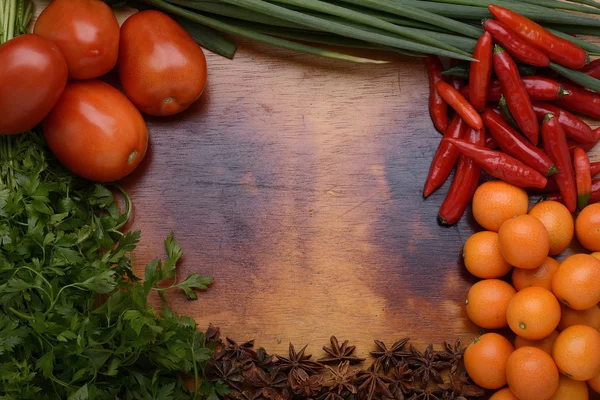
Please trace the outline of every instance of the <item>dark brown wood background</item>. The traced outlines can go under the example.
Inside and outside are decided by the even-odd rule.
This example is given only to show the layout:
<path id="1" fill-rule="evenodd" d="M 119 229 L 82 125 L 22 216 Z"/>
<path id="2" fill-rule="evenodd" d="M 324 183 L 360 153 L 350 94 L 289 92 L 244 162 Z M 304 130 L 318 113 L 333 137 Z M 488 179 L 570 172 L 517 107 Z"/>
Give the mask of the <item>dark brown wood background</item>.
<path id="1" fill-rule="evenodd" d="M 142 166 L 124 182 L 134 201 L 134 220 L 130 228 L 142 230 L 141 243 L 134 256 L 139 272 L 154 257 L 164 257 L 163 240 L 173 230 L 185 253 L 179 268 L 180 277 L 195 272 L 215 276 L 215 284 L 196 301 L 187 301 L 180 293 L 168 297 L 177 311 L 194 317 L 201 326 L 218 325 L 224 334 L 238 340 L 254 339 L 271 352 L 285 352 L 290 341 L 298 345 L 309 344 L 309 351 L 318 356 L 331 335 L 354 342 L 362 355 L 373 349 L 374 338 L 389 342 L 408 336 L 420 345 L 459 337 L 468 342 L 479 330 L 467 320 L 463 304 L 469 287 L 474 281 L 461 263 L 461 247 L 477 227 L 469 214 L 451 229 L 437 226 L 436 215 L 449 184 L 424 201 L 421 190 L 441 135 L 431 125 L 427 109 L 428 83 L 422 59 L 396 57 L 387 65 L 356 65 L 292 53 L 244 42 L 233 62 L 207 52 L 209 79 L 205 95 L 187 112 L 175 118 L 149 119 L 150 147 Z"/>

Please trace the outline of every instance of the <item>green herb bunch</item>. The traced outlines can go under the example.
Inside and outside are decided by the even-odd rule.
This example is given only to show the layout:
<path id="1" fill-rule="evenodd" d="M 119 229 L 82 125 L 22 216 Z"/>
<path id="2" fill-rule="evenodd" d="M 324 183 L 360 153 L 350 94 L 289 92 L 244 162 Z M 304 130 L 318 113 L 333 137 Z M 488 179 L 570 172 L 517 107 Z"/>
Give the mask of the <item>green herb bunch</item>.
<path id="1" fill-rule="evenodd" d="M 57 164 L 39 134 L 30 132 L 0 140 L 0 399 L 73 399 L 187 399 L 227 392 L 224 385 L 211 386 L 203 382 L 203 369 L 213 352 L 192 318 L 178 316 L 164 303 L 160 314 L 154 310 L 149 301 L 150 294 L 157 291 L 162 299 L 164 292 L 171 289 L 181 290 L 190 299 L 197 299 L 196 290 L 206 289 L 212 278 L 194 274 L 177 284 L 176 264 L 182 253 L 172 234 L 165 242 L 167 261 L 154 260 L 146 268 L 143 282 L 134 275 L 130 255 L 139 241 L 139 232 L 120 233 L 131 212 L 131 202 L 124 191 L 126 212 L 121 213 L 113 194 L 106 186 L 83 182 Z M 184 375 L 194 377 L 196 390 L 191 394 L 184 385 Z M 172 279 L 170 286 L 158 286 L 164 279 Z"/>

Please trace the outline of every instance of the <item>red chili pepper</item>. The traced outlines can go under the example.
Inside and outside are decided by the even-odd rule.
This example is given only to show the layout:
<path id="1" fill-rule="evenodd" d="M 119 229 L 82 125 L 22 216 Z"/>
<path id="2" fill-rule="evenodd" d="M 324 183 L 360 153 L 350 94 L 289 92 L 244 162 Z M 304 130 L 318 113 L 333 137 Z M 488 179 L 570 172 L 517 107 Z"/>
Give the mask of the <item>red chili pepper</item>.
<path id="1" fill-rule="evenodd" d="M 572 155 L 575 149 L 576 148 L 580 148 L 587 152 L 588 152 L 593 148 L 594 148 L 597 143 L 598 142 L 586 143 L 582 143 L 584 144 L 575 141 L 569 140 L 567 142 L 569 149 L 570 154 Z"/>
<path id="2" fill-rule="evenodd" d="M 539 121 L 543 121 L 546 114 L 551 113 L 555 115 L 569 137 L 580 143 L 591 143 L 597 141 L 597 136 L 591 128 L 582 120 L 576 116 L 560 108 L 547 103 L 537 102 L 533 102 L 533 109 Z"/>
<path id="3" fill-rule="evenodd" d="M 564 82 L 563 86 L 572 93 L 571 94 L 563 97 L 555 103 L 566 109 L 575 112 L 594 118 L 600 118 L 600 95 L 571 84 Z"/>
<path id="4" fill-rule="evenodd" d="M 496 149 L 500 147 L 498 145 L 490 136 L 486 137 L 485 146 L 486 148 L 491 149 Z"/>
<path id="5" fill-rule="evenodd" d="M 493 53 L 493 57 L 494 69 L 502 86 L 509 108 L 516 121 L 523 132 L 535 146 L 539 139 L 539 125 L 526 89 L 524 84 L 519 74 L 517 66 L 508 53 L 503 50 L 501 46 L 495 45 Z"/>
<path id="6" fill-rule="evenodd" d="M 488 9 L 496 19 L 503 23 L 528 43 L 536 47 L 542 51 L 553 61 L 559 64 L 572 69 L 580 69 L 586 65 L 588 58 L 586 51 L 580 47 L 564 39 L 558 37 L 548 31 L 538 24 L 519 14 L 508 9 L 491 4 Z"/>
<path id="7" fill-rule="evenodd" d="M 580 148 L 576 148 L 573 155 L 573 163 L 576 179 L 577 197 L 579 210 L 581 210 L 587 206 L 591 195 L 592 177 L 590 167 L 590 161 L 585 151 Z"/>
<path id="8" fill-rule="evenodd" d="M 557 81 L 541 76 L 523 76 L 521 79 L 531 100 L 542 101 L 550 101 L 557 100 L 570 93 Z M 503 92 L 503 88 L 501 84 L 498 80 L 491 80 L 489 87 L 487 97 L 487 102 L 498 102 Z M 461 94 L 465 95 L 465 89 L 461 89 Z M 470 91 L 470 85 L 466 87 Z"/>
<path id="9" fill-rule="evenodd" d="M 431 118 L 437 130 L 443 134 L 445 131 L 448 124 L 447 105 L 446 103 L 438 93 L 435 86 L 438 81 L 443 81 L 443 74 L 442 76 L 443 67 L 441 62 L 438 57 L 430 55 L 426 57 L 425 61 L 428 73 L 430 89 L 429 100 L 429 110 Z"/>
<path id="10" fill-rule="evenodd" d="M 547 185 L 543 188 L 539 189 L 540 188 L 527 188 L 527 192 L 533 194 L 547 194 L 560 191 L 559 190 L 558 186 L 556 183 L 553 179 L 548 179 L 548 181 Z"/>
<path id="11" fill-rule="evenodd" d="M 600 179 L 596 179 L 592 181 L 592 183 L 591 196 L 589 200 L 589 204 L 600 202 Z"/>
<path id="12" fill-rule="evenodd" d="M 569 152 L 565 133 L 561 125 L 556 117 L 552 113 L 548 113 L 545 117 L 542 124 L 542 133 L 544 148 L 546 152 L 554 162 L 559 171 L 554 178 L 559 187 L 564 199 L 566 205 L 570 212 L 574 212 L 577 207 L 577 195 L 572 160 Z"/>
<path id="13" fill-rule="evenodd" d="M 485 170 L 490 175 L 500 179 L 516 186 L 541 188 L 545 187 L 547 183 L 547 179 L 533 168 L 529 167 L 520 161 L 504 153 L 488 149 L 484 147 L 475 145 L 460 139 L 446 139 L 451 143 L 457 147 L 461 153 L 471 158 Z"/>
<path id="14" fill-rule="evenodd" d="M 584 73 L 597 79 L 600 79 L 600 59 L 595 59 L 597 60 L 592 61 L 585 66 L 581 69 L 578 71 Z"/>
<path id="15" fill-rule="evenodd" d="M 463 138 L 466 132 L 467 126 L 465 122 L 457 115 L 455 115 L 448 126 L 440 143 L 433 159 L 427 179 L 424 188 L 423 195 L 426 198 L 437 189 L 444 184 L 458 160 L 460 153 L 456 147 L 449 143 L 446 139 L 451 138 Z"/>
<path id="16" fill-rule="evenodd" d="M 558 171 L 551 159 L 541 150 L 522 138 L 520 134 L 510 127 L 508 123 L 497 113 L 491 108 L 487 108 L 482 115 L 483 120 L 489 134 L 500 147 L 502 151 L 531 167 L 546 176 L 555 175 Z"/>
<path id="17" fill-rule="evenodd" d="M 522 39 L 505 25 L 499 21 L 488 19 L 483 22 L 484 29 L 492 34 L 494 41 L 502 46 L 516 59 L 530 65 L 543 67 L 547 67 L 550 63 L 550 59 L 542 52 Z"/>
<path id="18" fill-rule="evenodd" d="M 592 204 L 595 203 L 600 202 L 600 179 L 596 179 L 592 181 L 591 190 L 591 195 L 588 204 Z M 564 204 L 564 200 L 562 195 L 558 192 L 554 192 L 549 194 L 544 197 L 547 200 L 551 200 L 560 202 Z"/>
<path id="19" fill-rule="evenodd" d="M 470 158 L 461 154 L 453 181 L 446 197 L 440 208 L 438 216 L 438 222 L 442 225 L 453 225 L 459 221 L 471 200 L 477 188 L 481 173 L 481 167 Z M 475 130 L 470 128 L 466 138 L 467 142 L 480 146 L 484 145 L 486 138 L 485 129 Z"/>
<path id="20" fill-rule="evenodd" d="M 600 162 L 595 162 L 590 164 L 590 172 L 592 177 L 596 177 L 595 176 L 600 174 Z"/>
<path id="21" fill-rule="evenodd" d="M 438 92 L 448 105 L 450 105 L 465 122 L 471 127 L 475 129 L 481 129 L 483 123 L 480 116 L 470 103 L 454 88 L 442 80 L 436 83 L 436 88 Z"/>
<path id="22" fill-rule="evenodd" d="M 449 80 L 450 85 L 456 89 L 456 90 L 460 91 L 466 86 L 466 82 L 465 79 L 462 79 L 456 76 L 451 76 Z M 463 63 L 463 61 L 455 59 L 451 59 L 450 62 L 451 67 L 453 67 Z"/>
<path id="23" fill-rule="evenodd" d="M 473 107 L 478 111 L 483 111 L 487 102 L 487 98 L 488 88 L 492 72 L 492 44 L 493 46 L 492 36 L 489 32 L 485 32 L 478 40 L 473 54 L 473 58 L 479 61 L 472 61 L 470 65 L 469 81 L 470 93 L 470 101 Z"/>

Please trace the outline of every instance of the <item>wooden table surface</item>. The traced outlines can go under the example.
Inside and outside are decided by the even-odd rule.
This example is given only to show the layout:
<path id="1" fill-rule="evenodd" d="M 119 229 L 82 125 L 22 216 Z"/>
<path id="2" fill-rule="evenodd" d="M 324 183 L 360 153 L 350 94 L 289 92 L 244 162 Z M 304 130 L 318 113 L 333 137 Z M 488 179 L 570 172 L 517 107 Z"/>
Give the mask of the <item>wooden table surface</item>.
<path id="1" fill-rule="evenodd" d="M 441 135 L 433 128 L 427 110 L 427 79 L 422 59 L 400 58 L 383 66 L 364 66 L 328 61 L 244 43 L 233 62 L 208 53 L 209 87 L 197 106 L 179 118 L 150 120 L 151 147 L 143 166 L 126 182 L 136 205 L 134 228 L 142 230 L 142 240 L 135 261 L 140 268 L 156 256 L 162 256 L 162 240 L 173 230 L 185 251 L 179 274 L 198 272 L 216 277 L 215 285 L 196 301 L 188 301 L 179 295 L 170 298 L 177 311 L 194 316 L 200 325 L 216 324 L 229 337 L 241 340 L 254 339 L 270 351 L 285 352 L 290 341 L 299 345 L 309 344 L 309 350 L 318 355 L 331 334 L 352 341 L 363 355 L 373 348 L 373 338 L 389 342 L 408 336 L 420 343 L 473 338 L 479 330 L 466 317 L 464 302 L 469 286 L 474 282 L 461 263 L 461 247 L 477 227 L 470 214 L 451 229 L 437 226 L 436 215 L 449 184 L 424 201 L 421 190 Z"/>
<path id="2" fill-rule="evenodd" d="M 225 335 L 240 340 L 254 339 L 269 351 L 284 353 L 290 341 L 298 345 L 309 344 L 309 351 L 319 357 L 331 334 L 353 342 L 362 356 L 373 349 L 373 338 L 390 343 L 403 337 L 414 337 L 416 344 L 473 338 L 479 330 L 466 317 L 464 302 L 468 288 L 475 281 L 460 262 L 463 242 L 478 228 L 469 214 L 449 229 L 436 225 L 436 214 L 450 184 L 423 201 L 422 187 L 441 135 L 433 128 L 427 110 L 428 83 L 422 59 L 395 57 L 386 65 L 359 65 L 330 61 L 244 42 L 233 62 L 206 51 L 209 69 L 208 87 L 201 100 L 187 112 L 175 118 L 149 119 L 150 148 L 140 168 L 124 182 L 134 201 L 134 220 L 130 228 L 142 230 L 141 244 L 133 257 L 140 272 L 153 257 L 164 257 L 162 241 L 173 230 L 185 253 L 179 268 L 180 277 L 195 272 L 215 276 L 215 284 L 196 301 L 188 301 L 179 293 L 168 298 L 177 311 L 194 317 L 201 326 L 218 325 Z"/>

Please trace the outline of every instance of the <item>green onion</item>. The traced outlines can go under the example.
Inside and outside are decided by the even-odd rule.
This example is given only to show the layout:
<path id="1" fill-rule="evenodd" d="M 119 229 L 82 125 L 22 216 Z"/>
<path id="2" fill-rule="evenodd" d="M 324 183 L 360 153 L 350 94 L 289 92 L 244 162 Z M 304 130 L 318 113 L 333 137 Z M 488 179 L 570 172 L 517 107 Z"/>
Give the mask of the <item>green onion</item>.
<path id="1" fill-rule="evenodd" d="M 245 7 L 254 11 L 269 14 L 278 18 L 296 22 L 307 27 L 321 30 L 327 32 L 365 41 L 370 43 L 413 51 L 466 60 L 473 60 L 472 58 L 461 54 L 401 39 L 357 29 L 347 25 L 330 21 L 292 10 L 261 0 L 222 0 L 228 3 Z"/>
<path id="2" fill-rule="evenodd" d="M 481 30 L 469 25 L 436 14 L 428 11 L 402 4 L 396 1 L 388 0 L 341 0 L 344 2 L 370 8 L 381 11 L 424 22 L 441 27 L 450 31 L 474 38 L 478 38 L 481 34 Z"/>
<path id="3" fill-rule="evenodd" d="M 572 70 L 551 62 L 549 67 L 553 70 L 558 73 L 562 76 L 572 81 L 577 84 L 593 91 L 600 94 L 600 80 L 597 79 L 578 71 Z"/>
<path id="4" fill-rule="evenodd" d="M 386 61 L 368 59 L 321 49 L 315 47 L 277 38 L 220 21 L 185 9 L 168 3 L 163 0 L 144 0 L 145 2 L 165 11 L 182 17 L 187 19 L 210 27 L 214 29 L 278 47 L 287 49 L 302 53 L 307 53 L 343 61 L 347 61 L 359 63 L 375 63 L 377 64 L 386 63 Z"/>
<path id="5" fill-rule="evenodd" d="M 599 8 L 600 8 L 600 4 L 593 0 L 570 0 L 570 1 L 578 3 L 587 5 L 592 7 Z"/>
<path id="6" fill-rule="evenodd" d="M 521 0 L 526 3 L 533 4 L 550 8 L 568 10 L 584 13 L 596 14 L 600 14 L 600 9 L 593 8 L 588 6 L 585 6 L 580 4 L 576 4 L 564 1 L 550 0 Z"/>
<path id="7" fill-rule="evenodd" d="M 549 31 L 555 35 L 573 43 L 579 46 L 585 50 L 591 55 L 600 55 L 600 46 L 597 45 L 584 40 L 556 30 L 547 28 Z"/>
<path id="8" fill-rule="evenodd" d="M 264 24 L 289 28 L 302 28 L 298 24 L 272 17 L 261 13 L 257 13 L 247 9 L 233 5 L 208 1 L 173 0 L 165 0 L 171 3 L 195 10 L 202 11 L 227 17 Z"/>
<path id="9" fill-rule="evenodd" d="M 544 24 L 544 28 L 549 28 L 569 34 L 586 35 L 596 36 L 600 36 L 600 28 L 583 26 L 564 24 Z"/>
<path id="10" fill-rule="evenodd" d="M 408 56 L 415 57 L 424 57 L 425 55 L 418 53 L 392 48 L 373 45 L 369 43 L 357 40 L 329 34 L 325 34 L 308 31 L 301 31 L 290 29 L 279 29 L 271 27 L 264 25 L 266 26 L 255 26 L 254 30 L 267 34 L 294 40 L 316 43 L 333 46 L 346 47 L 359 49 L 378 50 L 382 50 L 389 51 Z"/>
<path id="11" fill-rule="evenodd" d="M 600 20 L 581 16 L 574 14 L 555 10 L 530 4 L 524 4 L 516 2 L 512 2 L 488 0 L 441 0 L 436 2 L 420 0 L 398 0 L 398 3 L 407 5 L 448 17 L 463 19 L 477 19 L 490 18 L 491 14 L 487 9 L 487 5 L 494 4 L 504 7 L 521 14 L 535 21 L 550 23 L 570 24 L 596 27 L 600 26 Z M 457 1 L 462 4 L 450 4 L 444 3 L 444 1 L 452 2 Z"/>
<path id="12" fill-rule="evenodd" d="M 472 55 L 471 54 L 437 39 L 433 36 L 405 27 L 396 25 L 383 20 L 348 9 L 317 0 L 270 0 L 274 2 L 300 7 L 319 12 L 339 17 L 351 21 L 376 28 L 383 31 L 387 31 L 396 34 L 421 42 L 425 44 L 468 56 Z M 338 22 L 343 24 L 343 20 Z"/>
<path id="13" fill-rule="evenodd" d="M 428 23 L 406 18 L 402 18 L 396 15 L 379 11 L 372 9 L 358 6 L 353 4 L 348 3 L 344 5 L 350 9 L 359 12 L 376 17 L 395 24 L 398 25 L 424 29 L 431 31 L 437 31 L 445 33 L 450 33 L 451 31 L 440 27 L 436 25 L 432 25 Z"/>
<path id="14" fill-rule="evenodd" d="M 199 45 L 215 53 L 230 59 L 232 60 L 237 49 L 237 45 L 229 39 L 223 36 L 215 30 L 206 26 L 194 23 L 181 17 L 175 17 L 176 21 L 186 30 Z"/>

